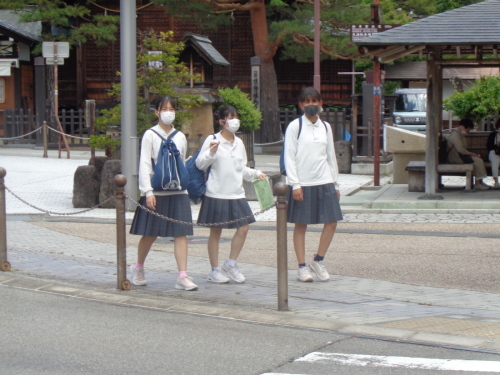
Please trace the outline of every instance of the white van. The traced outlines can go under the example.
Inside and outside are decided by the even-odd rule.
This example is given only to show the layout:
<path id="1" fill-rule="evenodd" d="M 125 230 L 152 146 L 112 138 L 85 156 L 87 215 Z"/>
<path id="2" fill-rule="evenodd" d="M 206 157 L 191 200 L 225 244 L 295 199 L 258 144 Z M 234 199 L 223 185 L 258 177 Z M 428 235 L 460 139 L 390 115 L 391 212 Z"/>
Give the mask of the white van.
<path id="1" fill-rule="evenodd" d="M 408 130 L 425 132 L 426 128 L 426 115 L 427 93 L 426 89 L 397 89 L 394 94 L 396 98 L 394 105 L 392 114 L 393 118 L 393 125 Z"/>

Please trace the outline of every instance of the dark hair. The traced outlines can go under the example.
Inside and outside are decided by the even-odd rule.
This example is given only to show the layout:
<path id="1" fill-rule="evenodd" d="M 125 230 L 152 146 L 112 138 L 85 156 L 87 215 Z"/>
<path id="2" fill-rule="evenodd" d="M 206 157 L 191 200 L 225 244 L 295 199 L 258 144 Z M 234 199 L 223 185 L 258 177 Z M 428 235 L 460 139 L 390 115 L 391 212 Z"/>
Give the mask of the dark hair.
<path id="1" fill-rule="evenodd" d="M 162 97 L 158 97 L 155 101 L 155 110 L 159 112 L 165 103 L 170 103 L 174 109 L 176 104 L 175 102 L 171 97 L 167 96 L 160 96 Z"/>
<path id="2" fill-rule="evenodd" d="M 467 129 L 474 129 L 474 122 L 470 119 L 468 118 L 464 118 L 466 119 L 461 119 L 459 123 L 459 126 L 462 126 Z"/>
<path id="3" fill-rule="evenodd" d="M 495 129 L 497 129 L 497 131 L 500 127 L 500 116 L 495 123 Z"/>
<path id="4" fill-rule="evenodd" d="M 308 99 L 312 99 L 312 100 L 316 99 L 317 101 L 321 101 L 321 96 L 319 92 L 313 87 L 305 87 L 301 92 L 298 99 L 299 103 L 305 102 Z"/>
<path id="5" fill-rule="evenodd" d="M 222 120 L 226 118 L 230 115 L 237 116 L 237 111 L 234 106 L 227 105 L 218 109 L 217 114 L 216 112 L 215 116 L 217 120 Z"/>

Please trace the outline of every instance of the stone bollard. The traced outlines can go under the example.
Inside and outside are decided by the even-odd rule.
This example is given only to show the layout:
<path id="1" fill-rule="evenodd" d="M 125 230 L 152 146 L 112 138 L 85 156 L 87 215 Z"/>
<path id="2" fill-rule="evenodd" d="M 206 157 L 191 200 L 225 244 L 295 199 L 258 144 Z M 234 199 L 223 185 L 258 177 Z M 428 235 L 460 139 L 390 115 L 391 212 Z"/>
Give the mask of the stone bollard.
<path id="1" fill-rule="evenodd" d="M 2 271 L 8 271 L 11 269 L 11 265 L 7 260 L 7 243 L 6 220 L 6 206 L 5 191 L 4 178 L 6 174 L 6 170 L 0 166 L 0 267 Z"/>
<path id="2" fill-rule="evenodd" d="M 274 192 L 277 197 L 276 215 L 277 235 L 277 274 L 278 296 L 278 311 L 288 311 L 288 276 L 287 253 L 287 205 L 286 196 L 288 191 L 288 187 L 284 182 L 279 182 L 274 185 Z"/>
<path id="3" fill-rule="evenodd" d="M 114 182 L 116 186 L 116 221 L 117 229 L 116 227 L 117 239 L 117 289 L 126 290 L 130 290 L 131 286 L 130 282 L 126 277 L 126 229 L 125 206 L 125 202 L 124 187 L 127 181 L 124 175 L 119 174 L 114 177 Z"/>

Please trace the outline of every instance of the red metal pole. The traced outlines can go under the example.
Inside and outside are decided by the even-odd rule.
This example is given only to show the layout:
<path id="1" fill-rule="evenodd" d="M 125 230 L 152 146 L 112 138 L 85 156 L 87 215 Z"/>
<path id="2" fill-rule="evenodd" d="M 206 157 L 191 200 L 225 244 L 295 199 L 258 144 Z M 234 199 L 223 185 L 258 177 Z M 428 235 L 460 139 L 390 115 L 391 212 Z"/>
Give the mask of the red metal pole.
<path id="1" fill-rule="evenodd" d="M 373 129 L 374 135 L 373 139 L 374 159 L 374 186 L 380 186 L 380 143 L 381 107 L 381 74 L 380 63 L 376 57 L 374 60 L 374 94 L 373 103 L 374 107 L 373 124 Z M 376 26 L 378 26 L 380 22 L 379 17 L 379 0 L 374 0 L 374 4 L 373 21 Z"/>
<path id="2" fill-rule="evenodd" d="M 321 87 L 320 64 L 320 0 L 314 0 L 314 70 L 313 85 L 315 89 L 319 92 L 321 92 Z"/>

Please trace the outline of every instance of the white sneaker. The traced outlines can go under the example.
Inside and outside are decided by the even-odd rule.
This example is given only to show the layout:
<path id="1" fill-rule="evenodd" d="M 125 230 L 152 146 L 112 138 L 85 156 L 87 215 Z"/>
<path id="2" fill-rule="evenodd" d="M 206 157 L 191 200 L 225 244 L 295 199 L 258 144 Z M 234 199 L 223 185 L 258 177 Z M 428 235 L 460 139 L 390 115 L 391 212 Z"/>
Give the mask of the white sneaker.
<path id="1" fill-rule="evenodd" d="M 223 274 L 220 270 L 216 269 L 209 272 L 207 279 L 207 281 L 215 283 L 227 283 L 231 280 Z"/>
<path id="2" fill-rule="evenodd" d="M 177 278 L 177 282 L 175 286 L 176 289 L 184 290 L 188 291 L 197 290 L 198 286 L 193 282 L 191 277 L 190 277 L 186 275 L 185 276 L 181 278 Z"/>
<path id="3" fill-rule="evenodd" d="M 488 185 L 482 184 L 478 184 L 473 187 L 477 190 L 489 190 L 490 187 Z"/>
<path id="4" fill-rule="evenodd" d="M 132 281 L 131 279 L 132 284 L 136 285 L 137 286 L 143 286 L 147 285 L 147 283 L 145 279 L 145 275 L 144 268 L 135 267 L 135 265 L 130 266 L 130 271 L 132 275 Z"/>
<path id="5" fill-rule="evenodd" d="M 313 282 L 313 278 L 310 272 L 310 268 L 307 266 L 303 267 L 299 267 L 298 272 L 297 279 L 298 281 L 307 282 Z"/>
<path id="6" fill-rule="evenodd" d="M 326 269 L 326 267 L 323 262 L 324 261 L 312 261 L 309 266 L 312 271 L 316 273 L 317 277 L 322 281 L 326 281 L 330 280 L 330 276 Z"/>
<path id="7" fill-rule="evenodd" d="M 493 187 L 487 184 L 482 180 L 480 184 L 488 188 L 489 189 L 490 189 Z"/>
<path id="8" fill-rule="evenodd" d="M 245 282 L 245 278 L 240 271 L 238 265 L 236 264 L 233 266 L 229 265 L 226 261 L 222 267 L 222 271 L 224 275 L 235 281 L 239 283 L 243 283 Z"/>

